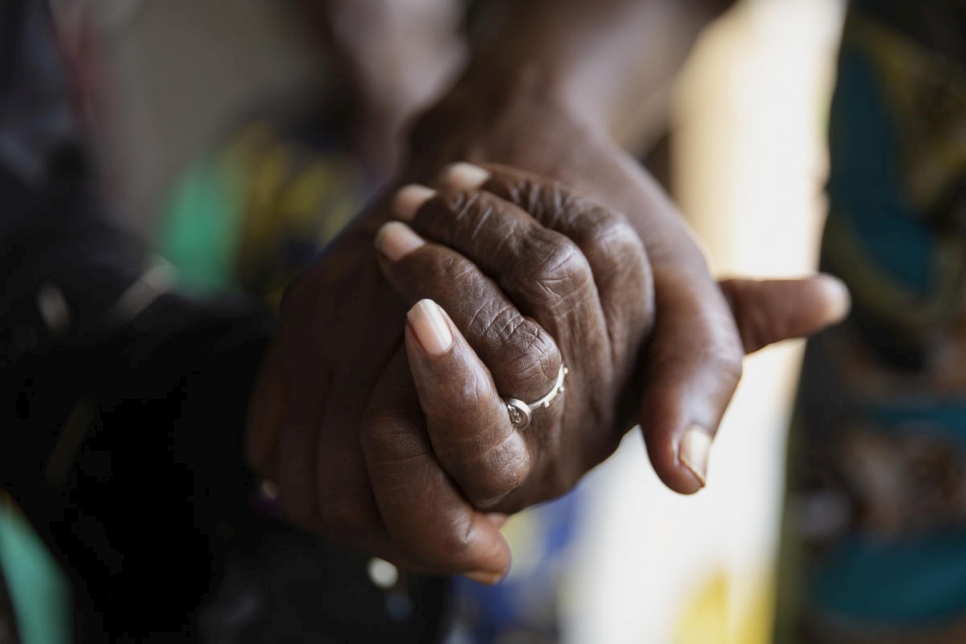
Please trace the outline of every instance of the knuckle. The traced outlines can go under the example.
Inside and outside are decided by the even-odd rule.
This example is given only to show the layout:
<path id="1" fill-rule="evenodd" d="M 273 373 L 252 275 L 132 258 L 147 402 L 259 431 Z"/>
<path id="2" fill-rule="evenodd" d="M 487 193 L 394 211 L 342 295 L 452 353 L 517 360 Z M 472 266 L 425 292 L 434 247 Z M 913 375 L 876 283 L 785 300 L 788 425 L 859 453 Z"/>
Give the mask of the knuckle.
<path id="1" fill-rule="evenodd" d="M 471 276 L 474 270 L 473 264 L 463 257 L 455 253 L 432 253 L 427 268 L 426 275 L 432 277 L 425 282 L 432 288 L 439 289 L 453 289 L 455 285 L 463 283 Z"/>
<path id="2" fill-rule="evenodd" d="M 544 210 L 543 195 L 543 187 L 529 177 L 515 173 L 509 176 L 497 176 L 496 194 L 501 197 L 513 203 L 533 216 L 539 219 Z"/>
<path id="3" fill-rule="evenodd" d="M 482 453 L 474 470 L 482 473 L 472 485 L 472 491 L 468 491 L 478 507 L 490 507 L 508 494 L 522 485 L 527 479 L 530 473 L 530 462 L 529 455 L 515 431 L 498 445 L 493 445 Z"/>
<path id="4" fill-rule="evenodd" d="M 556 345 L 547 333 L 534 323 L 528 321 L 519 326 L 513 338 L 517 350 L 507 363 L 520 380 L 535 382 L 540 385 L 544 385 L 556 377 L 562 361 L 560 353 Z"/>
<path id="5" fill-rule="evenodd" d="M 459 222 L 461 220 L 469 217 L 473 219 L 484 219 L 489 215 L 493 208 L 491 201 L 482 199 L 478 192 L 456 191 L 448 193 L 444 201 L 445 205 L 451 211 L 455 221 Z"/>
<path id="6" fill-rule="evenodd" d="M 717 345 L 708 349 L 705 359 L 707 364 L 718 376 L 727 381 L 736 384 L 741 378 L 743 371 L 742 356 L 742 352 L 736 352 L 731 342 L 725 344 Z"/>
<path id="7" fill-rule="evenodd" d="M 788 337 L 792 335 L 789 321 L 781 315 L 776 315 L 773 308 L 763 305 L 761 299 L 757 297 L 748 297 L 743 290 L 740 295 L 732 299 L 733 316 L 737 323 L 744 350 L 750 352 L 763 348 L 778 339 Z"/>
<path id="8" fill-rule="evenodd" d="M 547 378 L 547 373 L 555 377 L 561 361 L 559 350 L 551 337 L 539 325 L 523 317 L 510 308 L 505 313 L 495 317 L 491 323 L 487 335 L 493 339 L 494 345 L 500 348 L 502 354 L 496 364 L 501 366 L 503 371 L 514 374 L 524 380 Z"/>
<path id="9" fill-rule="evenodd" d="M 559 234 L 556 239 L 532 244 L 528 254 L 533 260 L 527 275 L 522 276 L 524 292 L 528 292 L 543 299 L 564 299 L 580 292 L 592 282 L 592 274 L 587 259 L 575 244 Z"/>
<path id="10" fill-rule="evenodd" d="M 642 259 L 644 253 L 642 245 L 635 232 L 628 223 L 617 218 L 613 217 L 601 222 L 590 241 L 598 248 L 602 259 L 609 258 L 613 264 L 623 264 L 630 260 Z"/>
<path id="11" fill-rule="evenodd" d="M 443 423 L 458 422 L 478 426 L 484 419 L 491 388 L 481 372 L 476 369 L 471 369 L 461 377 L 450 381 L 446 391 L 448 395 L 434 396 L 431 403 L 432 408 L 426 411 L 428 416 L 432 416 Z"/>
<path id="12" fill-rule="evenodd" d="M 767 315 L 760 307 L 742 306 L 741 312 L 741 316 L 742 323 L 739 329 L 743 345 L 748 348 L 757 348 L 765 346 L 770 343 L 771 333 L 771 325 Z"/>
<path id="13" fill-rule="evenodd" d="M 524 483 L 530 474 L 530 458 L 524 442 L 518 433 L 511 431 L 495 444 L 481 444 L 481 441 L 466 441 L 461 445 L 453 445 L 439 454 L 442 461 L 451 465 L 463 491 L 479 507 L 492 505 Z"/>

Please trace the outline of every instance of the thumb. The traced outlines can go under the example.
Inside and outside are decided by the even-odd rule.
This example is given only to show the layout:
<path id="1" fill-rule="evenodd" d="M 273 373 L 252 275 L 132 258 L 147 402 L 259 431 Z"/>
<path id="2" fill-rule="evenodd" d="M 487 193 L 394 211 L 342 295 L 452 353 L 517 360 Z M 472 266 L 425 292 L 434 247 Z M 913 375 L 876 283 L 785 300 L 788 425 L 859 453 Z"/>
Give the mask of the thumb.
<path id="1" fill-rule="evenodd" d="M 746 354 L 753 353 L 770 344 L 788 339 L 805 337 L 843 320 L 849 313 L 851 306 L 851 298 L 845 283 L 826 273 L 802 279 L 768 280 L 730 279 L 718 283 L 731 308 Z"/>
<path id="2" fill-rule="evenodd" d="M 641 405 L 641 423 L 650 459 L 658 475 L 669 488 L 684 494 L 695 492 L 704 486 L 709 454 L 718 425 L 738 383 L 741 367 L 740 354 L 752 352 L 772 343 L 813 333 L 844 318 L 851 306 L 848 291 L 841 281 L 827 274 L 796 280 L 726 280 L 718 284 L 724 300 L 719 303 L 693 284 L 682 284 L 659 291 L 657 324 L 648 349 L 644 394 Z"/>

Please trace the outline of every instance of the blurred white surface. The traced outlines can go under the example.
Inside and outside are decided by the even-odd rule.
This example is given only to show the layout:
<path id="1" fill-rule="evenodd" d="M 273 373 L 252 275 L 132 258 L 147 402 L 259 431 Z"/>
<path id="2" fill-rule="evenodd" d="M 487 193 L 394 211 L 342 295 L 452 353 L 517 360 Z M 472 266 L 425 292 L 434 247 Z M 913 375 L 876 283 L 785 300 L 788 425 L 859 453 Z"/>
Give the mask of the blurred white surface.
<path id="1" fill-rule="evenodd" d="M 631 432 L 617 454 L 587 481 L 590 509 L 565 596 L 572 614 L 567 641 L 621 643 L 763 644 L 770 640 L 774 569 L 784 477 L 785 440 L 802 345 L 795 343 L 768 349 L 746 360 L 745 375 L 713 446 L 708 487 L 691 499 L 679 496 L 663 488 L 647 461 L 639 431 Z M 844 6 L 837 0 L 748 0 L 718 22 L 702 38 L 682 78 L 676 106 L 672 156 L 675 198 L 709 251 L 712 267 L 718 275 L 793 276 L 814 272 L 824 207 L 822 188 L 826 170 L 825 121 Z"/>

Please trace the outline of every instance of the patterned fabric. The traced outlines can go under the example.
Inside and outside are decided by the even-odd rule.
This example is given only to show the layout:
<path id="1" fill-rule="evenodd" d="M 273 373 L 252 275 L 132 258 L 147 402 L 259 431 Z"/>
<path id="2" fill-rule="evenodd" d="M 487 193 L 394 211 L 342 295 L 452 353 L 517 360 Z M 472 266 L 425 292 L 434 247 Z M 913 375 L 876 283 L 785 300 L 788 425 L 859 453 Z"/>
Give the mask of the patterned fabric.
<path id="1" fill-rule="evenodd" d="M 830 209 L 822 251 L 823 268 L 844 278 L 852 289 L 855 307 L 850 321 L 809 343 L 790 446 L 789 495 L 786 510 L 778 641 L 855 643 L 966 642 L 966 74 L 961 66 L 922 43 L 922 32 L 911 26 L 912 39 L 871 15 L 896 16 L 914 8 L 913 3 L 864 1 L 850 11 L 845 27 L 830 125 L 831 174 L 828 186 Z M 930 3 L 915 3 L 926 14 Z"/>
<path id="2" fill-rule="evenodd" d="M 242 129 L 219 151 L 192 166 L 177 189 L 162 223 L 159 241 L 161 252 L 178 270 L 185 285 L 207 291 L 236 289 L 265 298 L 272 306 L 277 304 L 287 283 L 308 264 L 341 229 L 362 204 L 369 188 L 360 165 L 336 145 L 310 145 L 266 121 L 257 121 Z"/>

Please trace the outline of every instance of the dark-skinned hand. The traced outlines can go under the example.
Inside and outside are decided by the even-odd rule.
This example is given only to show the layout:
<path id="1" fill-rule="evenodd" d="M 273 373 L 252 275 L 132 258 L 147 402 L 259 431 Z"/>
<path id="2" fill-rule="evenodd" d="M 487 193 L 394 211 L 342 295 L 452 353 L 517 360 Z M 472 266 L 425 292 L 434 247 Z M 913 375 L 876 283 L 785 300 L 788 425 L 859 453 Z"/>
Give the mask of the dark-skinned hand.
<path id="1" fill-rule="evenodd" d="M 618 405 L 634 360 L 598 357 L 624 346 L 630 356 L 642 338 L 628 331 L 637 324 L 645 331 L 651 315 L 646 261 L 619 216 L 547 182 L 492 166 L 483 191 L 442 188 L 428 205 L 414 204 L 413 188 L 395 198 L 399 217 L 408 218 L 429 238 L 444 244 L 425 244 L 392 260 L 391 229 L 381 235 L 382 265 L 409 300 L 430 296 L 449 305 L 454 321 L 439 313 L 454 337 L 449 349 L 433 355 L 416 339 L 421 322 L 440 310 L 425 302 L 414 310 L 405 325 L 405 306 L 382 277 L 371 246 L 390 209 L 388 196 L 364 213 L 291 288 L 283 304 L 282 330 L 264 365 L 253 400 L 248 445 L 249 460 L 262 475 L 278 482 L 284 513 L 297 524 L 333 540 L 417 570 L 466 573 L 481 581 L 499 580 L 509 565 L 509 551 L 497 528 L 499 517 L 483 515 L 467 499 L 488 509 L 514 510 L 561 493 L 613 449 L 627 425 Z M 749 351 L 769 342 L 814 331 L 842 315 L 839 286 L 823 277 L 787 282 L 729 282 L 722 285 Z M 546 279 L 556 267 L 568 270 L 557 287 L 577 287 L 586 322 L 560 303 L 557 311 L 538 311 L 543 288 L 513 290 L 514 266 L 493 260 L 470 261 L 476 252 L 518 253 L 525 239 L 540 239 L 547 261 L 533 277 Z M 495 402 L 497 393 L 532 401 L 552 384 L 562 356 L 570 369 L 565 392 L 546 409 L 534 412 L 534 424 L 522 434 L 499 422 L 506 409 Z M 482 217 L 477 228 L 428 229 L 450 209 L 487 202 L 499 207 L 501 220 L 517 221 L 519 241 Z M 422 275 L 417 258 L 446 252 L 447 244 L 480 289 L 475 292 L 447 271 Z M 474 307 L 484 315 L 501 310 L 522 329 L 472 316 Z M 602 296 L 598 281 L 631 287 L 634 293 Z M 467 405 L 477 385 L 489 398 Z M 467 179 L 465 170 L 446 173 L 450 181 Z M 607 375 L 608 388 L 583 372 Z M 625 249 L 614 256 L 605 251 L 610 243 Z M 448 425 L 454 436 L 441 438 L 440 428 Z M 611 259 L 638 258 L 625 267 Z M 473 416 L 479 408 L 494 416 Z M 627 330 L 614 326 L 624 319 Z"/>
<path id="2" fill-rule="evenodd" d="M 542 88 L 538 77 L 509 84 L 471 70 L 445 99 L 419 119 L 412 133 L 412 165 L 424 176 L 454 161 L 502 163 L 558 181 L 597 203 L 625 216 L 641 241 L 650 263 L 653 283 L 654 325 L 639 362 L 643 370 L 636 421 L 641 425 L 651 463 L 662 481 L 671 489 L 686 494 L 699 491 L 705 482 L 705 465 L 715 433 L 740 379 L 743 357 L 750 343 L 755 349 L 775 338 L 765 326 L 772 314 L 754 312 L 765 307 L 791 305 L 801 286 L 797 283 L 777 283 L 762 289 L 745 282 L 718 284 L 710 274 L 706 261 L 679 213 L 658 184 L 637 161 L 616 146 L 605 132 Z M 525 186 L 506 185 L 496 192 L 526 209 L 539 206 Z M 848 292 L 839 284 L 826 293 L 836 314 L 843 316 L 849 307 Z"/>

